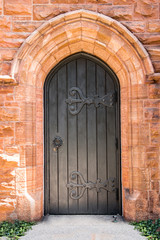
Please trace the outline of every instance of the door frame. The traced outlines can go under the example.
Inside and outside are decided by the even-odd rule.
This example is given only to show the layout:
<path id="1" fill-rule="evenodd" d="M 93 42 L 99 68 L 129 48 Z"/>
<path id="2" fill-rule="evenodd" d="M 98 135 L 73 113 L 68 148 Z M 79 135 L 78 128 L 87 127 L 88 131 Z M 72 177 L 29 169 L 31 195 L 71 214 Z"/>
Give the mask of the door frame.
<path id="1" fill-rule="evenodd" d="M 119 189 L 118 193 L 119 197 L 119 213 L 121 216 L 122 212 L 122 183 L 121 162 L 121 139 L 120 108 L 120 86 L 118 78 L 111 68 L 103 61 L 96 56 L 83 52 L 79 52 L 69 56 L 58 63 L 48 74 L 45 80 L 44 85 L 44 99 L 43 103 L 44 119 L 44 215 L 48 214 L 49 213 L 50 193 L 50 161 L 48 147 L 48 126 L 49 128 L 48 120 L 48 108 L 49 104 L 48 97 L 48 92 L 51 79 L 55 72 L 59 70 L 63 65 L 73 60 L 81 57 L 85 57 L 86 59 L 94 61 L 96 63 L 98 63 L 105 68 L 107 72 L 111 77 L 116 85 L 117 93 L 116 92 L 117 97 L 116 112 L 116 138 L 118 141 L 116 142 L 117 148 L 116 157 L 118 166 L 117 166 L 119 181 Z"/>

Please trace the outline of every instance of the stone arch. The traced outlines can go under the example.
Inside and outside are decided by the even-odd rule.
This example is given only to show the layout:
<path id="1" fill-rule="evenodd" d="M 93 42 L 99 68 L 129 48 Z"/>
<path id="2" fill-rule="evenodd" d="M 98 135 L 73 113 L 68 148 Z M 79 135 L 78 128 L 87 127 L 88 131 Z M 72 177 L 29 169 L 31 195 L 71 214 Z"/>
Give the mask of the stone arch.
<path id="1" fill-rule="evenodd" d="M 82 51 L 96 56 L 108 64 L 118 77 L 120 83 L 121 95 L 121 148 L 122 170 L 123 209 L 123 213 L 127 219 L 135 217 L 130 217 L 130 205 L 127 205 L 127 201 L 125 197 L 126 191 L 131 190 L 130 192 L 139 191 L 138 183 L 134 182 L 133 157 L 135 152 L 140 152 L 139 143 L 139 120 L 141 117 L 139 101 L 138 100 L 141 96 L 140 86 L 144 84 L 147 76 L 154 73 L 152 64 L 148 54 L 142 45 L 134 35 L 121 24 L 115 20 L 100 14 L 84 10 L 79 10 L 60 15 L 48 21 L 39 28 L 28 37 L 19 50 L 14 60 L 11 73 L 17 82 L 16 91 L 16 98 L 21 101 L 21 108 L 20 121 L 16 126 L 23 130 L 24 137 L 22 147 L 27 151 L 28 147 L 35 153 L 32 157 L 32 161 L 28 167 L 26 164 L 28 156 L 24 157 L 23 168 L 16 169 L 18 171 L 24 171 L 25 183 L 20 178 L 17 182 L 17 194 L 19 197 L 18 214 L 26 218 L 33 219 L 40 218 L 43 214 L 43 85 L 46 77 L 50 70 L 55 66 L 63 59 L 70 55 Z M 25 201 L 26 212 L 22 207 Z M 23 183 L 25 191 L 22 191 Z M 32 183 L 32 188 L 29 187 Z M 136 128 L 136 131 L 132 131 Z"/>

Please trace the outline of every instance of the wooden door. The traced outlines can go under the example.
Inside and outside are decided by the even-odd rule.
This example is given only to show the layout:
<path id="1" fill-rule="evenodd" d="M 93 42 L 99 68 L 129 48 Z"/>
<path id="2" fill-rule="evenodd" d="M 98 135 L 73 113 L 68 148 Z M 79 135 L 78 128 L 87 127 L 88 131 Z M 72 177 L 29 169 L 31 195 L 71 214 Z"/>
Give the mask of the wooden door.
<path id="1" fill-rule="evenodd" d="M 61 62 L 56 68 L 51 71 L 46 80 L 45 91 L 45 157 L 46 161 L 45 172 L 45 205 L 46 213 L 55 214 L 121 214 L 120 174 L 119 131 L 119 95 L 118 82 L 116 77 L 110 69 L 102 62 L 94 57 L 81 52 L 72 56 Z"/>

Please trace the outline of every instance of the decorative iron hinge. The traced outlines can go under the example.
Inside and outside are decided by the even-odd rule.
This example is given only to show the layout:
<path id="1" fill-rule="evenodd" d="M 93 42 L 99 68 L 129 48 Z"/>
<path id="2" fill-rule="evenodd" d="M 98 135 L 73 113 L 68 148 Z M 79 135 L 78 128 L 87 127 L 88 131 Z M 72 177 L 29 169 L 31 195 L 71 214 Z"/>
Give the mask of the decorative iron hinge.
<path id="1" fill-rule="evenodd" d="M 86 182 L 84 179 L 83 175 L 79 172 L 73 171 L 70 176 L 71 180 L 74 180 L 79 177 L 80 184 L 72 182 L 71 182 L 66 185 L 67 189 L 68 187 L 70 191 L 70 197 L 75 200 L 77 200 L 81 198 L 84 194 L 87 188 L 88 189 L 90 190 L 95 188 L 97 192 L 100 192 L 102 188 L 103 189 L 110 192 L 115 191 L 116 187 L 115 186 L 115 178 L 110 178 L 102 183 L 101 179 L 97 179 L 96 182 L 90 182 L 92 181 Z M 81 188 L 81 191 L 78 191 L 79 188 Z"/>
<path id="2" fill-rule="evenodd" d="M 112 107 L 114 103 L 116 100 L 116 94 L 113 92 L 111 92 L 106 95 L 102 97 L 100 97 L 97 95 L 96 95 L 93 97 L 91 97 L 85 98 L 81 90 L 82 89 L 80 89 L 76 87 L 72 87 L 69 91 L 70 98 L 66 99 L 66 103 L 69 104 L 69 110 L 72 115 L 75 115 L 79 113 L 85 104 L 89 105 L 93 103 L 96 108 L 100 106 L 100 104 L 101 104 L 108 107 Z M 79 96 L 79 98 L 73 98 L 77 96 L 75 95 L 78 94 Z"/>

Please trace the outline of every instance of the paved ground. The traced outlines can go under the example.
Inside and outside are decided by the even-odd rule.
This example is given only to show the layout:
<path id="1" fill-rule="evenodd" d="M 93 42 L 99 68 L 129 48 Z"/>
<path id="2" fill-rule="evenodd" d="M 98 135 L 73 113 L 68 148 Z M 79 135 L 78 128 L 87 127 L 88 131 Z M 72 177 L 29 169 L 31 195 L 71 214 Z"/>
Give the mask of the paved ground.
<path id="1" fill-rule="evenodd" d="M 114 223 L 113 221 L 113 217 L 111 216 L 94 215 L 90 216 L 70 216 L 60 215 L 58 216 L 49 216 L 44 218 L 44 220 L 33 227 L 33 230 L 30 230 L 25 236 L 20 239 L 25 240 L 146 240 L 146 238 L 141 236 L 139 232 L 133 229 L 133 226 L 129 225 L 128 223 L 124 222 L 122 218 L 118 216 L 118 222 Z"/>

